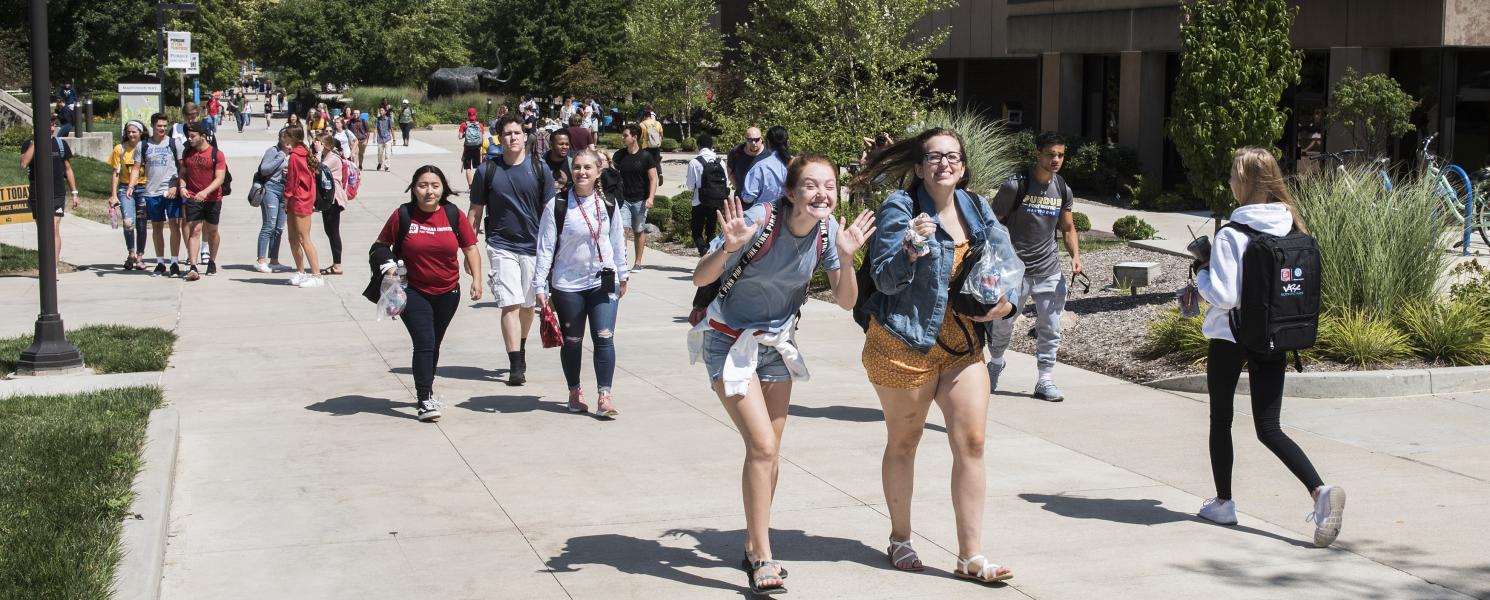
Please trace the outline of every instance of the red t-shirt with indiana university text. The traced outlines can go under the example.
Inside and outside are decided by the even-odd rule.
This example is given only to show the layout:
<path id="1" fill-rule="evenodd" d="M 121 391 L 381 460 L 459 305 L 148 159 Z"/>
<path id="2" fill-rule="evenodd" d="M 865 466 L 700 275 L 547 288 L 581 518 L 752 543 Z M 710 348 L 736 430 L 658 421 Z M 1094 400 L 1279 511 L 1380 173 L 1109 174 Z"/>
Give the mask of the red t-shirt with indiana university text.
<path id="1" fill-rule="evenodd" d="M 188 190 L 194 193 L 201 191 L 210 185 L 215 178 L 214 153 L 217 160 L 216 168 L 227 169 L 227 158 L 221 151 L 210 147 L 205 151 L 189 149 L 182 156 L 182 177 Z M 221 201 L 223 195 L 220 186 L 206 197 L 199 196 L 195 200 L 199 202 L 214 202 Z"/>
<path id="2" fill-rule="evenodd" d="M 400 258 L 404 261 L 410 286 L 428 294 L 442 294 L 458 288 L 460 275 L 459 264 L 461 241 L 468 245 L 475 245 L 477 238 L 464 212 L 456 211 L 459 216 L 459 238 L 447 219 L 446 210 L 442 207 L 430 214 L 415 206 L 410 209 L 411 222 L 409 230 L 403 239 Z M 379 242 L 391 244 L 398 239 L 399 217 L 396 209 L 378 236 Z"/>

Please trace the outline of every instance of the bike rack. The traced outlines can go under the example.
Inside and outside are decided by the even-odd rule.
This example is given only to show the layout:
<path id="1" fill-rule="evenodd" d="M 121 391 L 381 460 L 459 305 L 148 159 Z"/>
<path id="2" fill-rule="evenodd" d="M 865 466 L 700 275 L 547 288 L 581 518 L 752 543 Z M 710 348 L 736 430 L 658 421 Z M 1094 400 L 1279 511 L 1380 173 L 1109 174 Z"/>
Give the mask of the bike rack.
<path id="1" fill-rule="evenodd" d="M 1465 212 L 1462 242 L 1462 256 L 1470 256 L 1470 249 L 1471 230 L 1475 216 L 1473 211 L 1474 205 L 1474 189 L 1473 184 L 1467 173 L 1457 165 L 1450 164 L 1443 169 L 1444 173 L 1451 171 L 1460 175 L 1465 184 L 1466 196 L 1464 200 Z"/>

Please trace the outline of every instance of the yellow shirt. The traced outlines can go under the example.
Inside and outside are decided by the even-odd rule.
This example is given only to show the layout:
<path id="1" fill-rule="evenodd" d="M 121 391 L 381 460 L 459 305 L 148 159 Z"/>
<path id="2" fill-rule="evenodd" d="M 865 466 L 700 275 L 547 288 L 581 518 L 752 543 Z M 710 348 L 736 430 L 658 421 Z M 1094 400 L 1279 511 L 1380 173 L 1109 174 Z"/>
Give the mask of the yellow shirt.
<path id="1" fill-rule="evenodd" d="M 134 164 L 134 145 L 126 152 L 122 144 L 116 144 L 109 157 L 108 163 L 119 176 L 121 184 L 127 183 L 128 175 Z M 147 178 L 143 167 L 139 176 L 133 184 L 142 186 L 146 184 Z"/>

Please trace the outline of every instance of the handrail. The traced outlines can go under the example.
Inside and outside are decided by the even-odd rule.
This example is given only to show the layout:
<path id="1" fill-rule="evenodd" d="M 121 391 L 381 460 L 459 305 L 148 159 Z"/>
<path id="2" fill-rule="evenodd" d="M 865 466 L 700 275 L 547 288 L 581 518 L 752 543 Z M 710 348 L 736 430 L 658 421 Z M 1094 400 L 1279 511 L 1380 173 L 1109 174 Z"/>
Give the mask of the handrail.
<path id="1" fill-rule="evenodd" d="M 28 125 L 32 124 L 32 111 L 30 106 L 26 103 L 20 101 L 8 92 L 0 90 L 0 107 L 14 114 L 23 122 Z"/>

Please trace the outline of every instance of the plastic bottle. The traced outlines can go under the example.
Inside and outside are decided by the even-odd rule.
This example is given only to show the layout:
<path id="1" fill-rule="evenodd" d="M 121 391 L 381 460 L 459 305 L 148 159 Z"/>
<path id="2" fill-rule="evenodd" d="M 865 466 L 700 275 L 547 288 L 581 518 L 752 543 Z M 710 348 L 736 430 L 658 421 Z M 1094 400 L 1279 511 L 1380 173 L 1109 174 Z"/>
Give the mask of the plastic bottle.
<path id="1" fill-rule="evenodd" d="M 408 283 L 407 280 L 407 270 L 403 261 L 400 259 L 397 263 L 396 275 L 398 279 L 400 286 L 407 288 Z"/>

